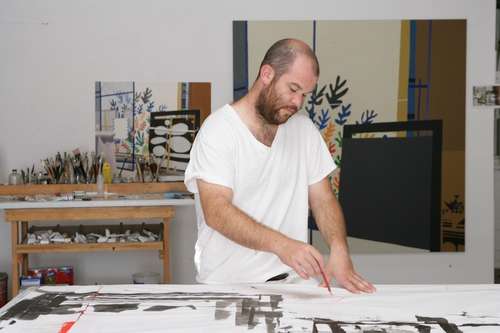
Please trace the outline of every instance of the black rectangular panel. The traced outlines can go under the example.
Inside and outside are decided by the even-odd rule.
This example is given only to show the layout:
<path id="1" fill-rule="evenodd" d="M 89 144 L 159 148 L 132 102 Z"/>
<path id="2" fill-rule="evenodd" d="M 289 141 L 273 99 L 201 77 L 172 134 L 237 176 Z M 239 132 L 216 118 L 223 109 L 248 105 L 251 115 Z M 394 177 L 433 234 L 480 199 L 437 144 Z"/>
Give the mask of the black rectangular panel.
<path id="1" fill-rule="evenodd" d="M 347 231 L 349 236 L 370 240 L 390 243 L 431 250 L 432 217 L 432 151 L 433 147 L 432 136 L 419 136 L 406 138 L 383 138 L 355 139 L 343 137 L 339 198 L 345 215 Z"/>

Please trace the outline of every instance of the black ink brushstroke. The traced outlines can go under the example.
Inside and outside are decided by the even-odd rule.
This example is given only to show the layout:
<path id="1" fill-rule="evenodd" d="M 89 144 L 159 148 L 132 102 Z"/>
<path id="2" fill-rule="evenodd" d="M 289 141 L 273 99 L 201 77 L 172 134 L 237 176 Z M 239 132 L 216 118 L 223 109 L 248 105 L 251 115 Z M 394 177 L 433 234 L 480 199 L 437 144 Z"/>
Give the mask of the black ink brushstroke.
<path id="1" fill-rule="evenodd" d="M 417 322 L 409 322 L 387 321 L 370 320 L 349 322 L 347 321 L 337 321 L 333 319 L 327 318 L 305 318 L 301 317 L 296 319 L 308 320 L 313 322 L 313 328 L 312 332 L 318 332 L 316 325 L 319 324 L 325 324 L 329 326 L 332 333 L 343 333 L 347 332 L 342 327 L 353 328 L 353 327 L 363 333 L 374 332 L 382 332 L 380 331 L 374 331 L 372 326 L 409 326 L 417 329 L 418 333 L 430 333 L 432 327 L 427 325 L 423 325 Z"/>
<path id="2" fill-rule="evenodd" d="M 175 306 L 156 305 L 143 310 L 144 311 L 163 311 L 180 308 L 189 308 L 193 310 L 196 310 L 196 307 L 192 305 L 176 306 Z"/>
<path id="3" fill-rule="evenodd" d="M 137 310 L 139 305 L 139 303 L 126 303 L 124 304 L 97 304 L 93 305 L 94 312 L 106 312 L 117 313 L 122 312 L 128 310 Z"/>
<path id="4" fill-rule="evenodd" d="M 216 305 L 216 307 L 214 315 L 214 319 L 217 320 L 223 320 L 228 318 L 229 316 L 230 318 L 231 312 L 225 309 L 232 304 L 231 302 L 223 301 L 216 301 L 215 307 Z"/>
<path id="5" fill-rule="evenodd" d="M 259 299 L 249 298 L 244 298 L 235 304 L 239 311 L 236 312 L 235 319 L 235 326 L 242 326 L 246 325 L 248 329 L 253 329 L 260 323 L 260 319 L 264 318 L 267 332 L 270 333 L 275 332 L 275 329 L 280 325 L 280 320 L 283 316 L 282 310 L 279 310 L 279 306 L 283 299 L 282 295 L 259 295 Z M 261 307 L 270 307 L 271 311 L 263 311 Z M 262 300 L 262 296 L 269 296 L 269 301 Z"/>
<path id="6" fill-rule="evenodd" d="M 337 323 L 340 323 L 329 319 L 316 319 L 314 320 L 313 321 L 313 328 L 312 333 L 318 333 L 317 325 L 320 324 L 324 324 L 328 325 L 332 333 L 346 333 L 346 331 Z"/>
<path id="7" fill-rule="evenodd" d="M 496 326 L 500 327 L 500 324 L 498 323 L 467 323 L 459 325 L 461 327 L 481 327 L 492 326 Z"/>
<path id="8" fill-rule="evenodd" d="M 37 319 L 40 315 L 57 314 L 72 314 L 78 312 L 74 309 L 80 309 L 83 304 L 73 304 L 63 305 L 61 304 L 67 300 L 67 297 L 61 294 L 53 294 L 47 293 L 35 297 L 31 299 L 22 300 L 10 307 L 0 318 L 0 320 L 9 320 L 13 318 L 25 320 L 32 320 Z"/>
<path id="9" fill-rule="evenodd" d="M 447 333 L 462 333 L 462 330 L 459 329 L 456 324 L 450 323 L 449 323 L 447 319 L 438 317 L 427 317 L 419 316 L 417 315 L 416 317 L 418 321 L 423 322 L 426 324 L 437 324 Z"/>

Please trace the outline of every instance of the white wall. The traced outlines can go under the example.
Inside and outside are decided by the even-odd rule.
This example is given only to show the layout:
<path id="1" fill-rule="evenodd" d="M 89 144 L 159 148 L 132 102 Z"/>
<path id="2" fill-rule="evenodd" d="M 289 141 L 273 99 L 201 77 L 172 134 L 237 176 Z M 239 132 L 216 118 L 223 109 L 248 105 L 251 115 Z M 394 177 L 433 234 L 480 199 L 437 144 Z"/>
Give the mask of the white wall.
<path id="1" fill-rule="evenodd" d="M 232 96 L 232 19 L 264 20 L 317 19 L 422 19 L 467 18 L 466 189 L 466 253 L 453 253 L 389 255 L 355 255 L 354 260 L 360 272 L 375 283 L 425 283 L 492 282 L 494 245 L 493 166 L 493 113 L 472 110 L 471 96 L 472 86 L 494 83 L 494 61 L 495 0 L 450 0 L 432 1 L 374 0 L 226 1 L 114 1 L 90 0 L 77 2 L 61 0 L 37 1 L 3 0 L 0 4 L 0 180 L 5 181 L 9 169 L 26 166 L 58 151 L 67 151 L 77 147 L 87 151 L 93 147 L 94 133 L 94 81 L 212 81 L 212 104 L 214 108 L 230 101 Z M 192 282 L 192 268 L 185 268 L 193 255 L 180 246 L 192 246 L 195 236 L 193 211 L 181 213 L 175 224 L 186 226 L 186 230 L 172 228 L 174 282 Z M 81 261 L 85 271 L 102 272 L 102 281 L 111 282 L 116 272 L 125 275 L 109 254 L 79 255 L 74 265 Z M 0 222 L 0 271 L 10 272 L 9 228 Z M 130 262 L 148 263 L 144 269 L 157 268 L 157 259 L 150 260 L 148 256 L 132 255 Z"/>

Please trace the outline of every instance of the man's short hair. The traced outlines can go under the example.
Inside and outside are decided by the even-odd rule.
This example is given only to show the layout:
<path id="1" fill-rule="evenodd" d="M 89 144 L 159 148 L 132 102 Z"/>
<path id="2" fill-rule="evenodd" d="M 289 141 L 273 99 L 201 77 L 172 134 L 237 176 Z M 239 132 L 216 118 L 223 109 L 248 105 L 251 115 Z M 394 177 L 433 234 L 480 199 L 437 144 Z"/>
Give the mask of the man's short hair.
<path id="1" fill-rule="evenodd" d="M 298 55 L 304 55 L 310 59 L 316 76 L 319 77 L 320 72 L 318 59 L 315 54 L 309 46 L 303 42 L 299 40 L 287 38 L 288 39 L 283 39 L 276 42 L 268 49 L 260 66 L 259 73 L 263 65 L 269 65 L 275 70 L 275 79 L 278 79 L 282 74 L 286 73 L 295 60 Z"/>

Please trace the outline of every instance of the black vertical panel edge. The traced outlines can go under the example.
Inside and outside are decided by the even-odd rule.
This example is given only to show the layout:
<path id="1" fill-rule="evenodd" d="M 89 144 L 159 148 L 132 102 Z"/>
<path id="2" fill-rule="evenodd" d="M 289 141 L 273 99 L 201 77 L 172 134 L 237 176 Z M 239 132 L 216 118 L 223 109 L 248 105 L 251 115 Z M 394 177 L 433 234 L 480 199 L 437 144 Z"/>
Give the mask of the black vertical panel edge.
<path id="1" fill-rule="evenodd" d="M 381 132 L 414 131 L 431 131 L 433 144 L 432 153 L 432 169 L 431 218 L 430 225 L 431 231 L 429 248 L 433 252 L 441 250 L 441 194 L 441 184 L 442 174 L 441 170 L 442 164 L 442 120 L 423 120 L 419 121 L 397 122 L 384 122 L 368 124 L 348 124 L 343 127 L 343 138 L 351 139 L 354 134 L 364 133 Z"/>

